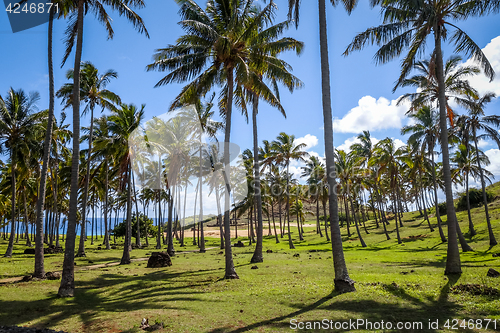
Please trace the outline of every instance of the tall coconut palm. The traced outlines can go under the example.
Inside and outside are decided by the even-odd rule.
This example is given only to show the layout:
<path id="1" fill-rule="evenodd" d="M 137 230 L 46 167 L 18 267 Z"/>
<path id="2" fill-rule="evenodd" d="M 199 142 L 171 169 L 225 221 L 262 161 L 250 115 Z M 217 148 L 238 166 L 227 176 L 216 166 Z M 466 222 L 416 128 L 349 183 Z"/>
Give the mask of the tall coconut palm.
<path id="1" fill-rule="evenodd" d="M 469 193 L 469 177 L 471 176 L 476 179 L 481 179 L 480 174 L 479 165 L 488 165 L 490 162 L 487 156 L 482 152 L 480 152 L 481 163 L 477 163 L 477 155 L 474 147 L 467 147 L 467 143 L 459 145 L 457 150 L 455 151 L 451 160 L 456 165 L 452 172 L 455 179 L 456 178 L 461 178 L 460 184 L 465 185 L 465 190 L 469 224 L 469 236 L 473 238 L 476 234 L 472 220 L 470 208 Z M 483 169 L 483 171 L 486 175 L 491 177 L 493 175 L 488 171 Z"/>
<path id="2" fill-rule="evenodd" d="M 291 160 L 305 161 L 305 159 L 309 154 L 303 150 L 307 145 L 303 143 L 296 143 L 294 135 L 289 135 L 284 132 L 281 132 L 272 144 L 272 148 L 273 152 L 272 157 L 275 162 L 276 163 L 285 167 L 286 171 L 286 186 L 285 190 L 286 196 L 286 207 L 288 231 L 289 248 L 294 249 L 295 247 L 292 241 L 290 227 L 290 216 L 289 212 L 290 208 L 290 191 L 289 187 L 290 179 L 289 166 Z M 300 229 L 299 231 L 299 236 L 301 237 Z"/>
<path id="3" fill-rule="evenodd" d="M 88 150 L 86 172 L 84 180 L 82 208 L 82 220 L 86 221 L 89 182 L 90 174 L 90 166 L 92 150 L 94 119 L 94 111 L 96 107 L 100 107 L 103 112 L 105 108 L 111 110 L 113 109 L 115 104 L 121 104 L 120 97 L 106 88 L 110 81 L 118 77 L 117 71 L 109 70 L 102 74 L 99 73 L 97 68 L 90 62 L 82 62 L 80 73 L 81 78 L 80 87 L 80 101 L 86 104 L 85 108 L 82 115 L 90 111 L 90 125 L 89 134 L 87 137 L 89 146 Z M 66 83 L 57 93 L 56 96 L 61 98 L 66 108 L 71 106 L 73 97 L 73 83 Z M 82 223 L 81 230 L 81 234 L 78 251 L 76 256 L 81 257 L 85 256 L 86 223 Z M 71 68 L 66 74 L 66 78 L 70 80 L 74 78 L 74 72 Z"/>
<path id="4" fill-rule="evenodd" d="M 42 122 L 47 118 L 47 111 L 37 112 L 36 104 L 39 99 L 38 93 L 33 93 L 27 94 L 21 89 L 16 91 L 11 87 L 4 99 L 0 94 L 0 153 L 4 154 L 8 152 L 10 161 L 11 183 L 11 232 L 7 249 L 4 257 L 11 257 L 13 249 L 16 211 L 16 169 L 19 161 L 24 162 L 30 159 L 34 152 L 39 151 L 36 147 L 41 141 L 40 133 L 43 129 Z"/>
<path id="5" fill-rule="evenodd" d="M 432 34 L 434 38 L 435 71 L 437 80 L 439 113 L 440 134 L 448 221 L 448 244 L 445 274 L 461 274 L 461 264 L 456 233 L 458 224 L 453 203 L 453 197 L 448 142 L 446 98 L 446 91 L 442 47 L 442 43 L 446 38 L 455 45 L 455 52 L 473 56 L 474 60 L 479 62 L 484 72 L 492 80 L 494 76 L 494 70 L 479 46 L 475 43 L 471 37 L 451 21 L 461 21 L 473 16 L 482 16 L 493 10 L 498 10 L 500 3 L 481 0 L 472 2 L 465 0 L 447 0 L 438 2 L 430 0 L 371 0 L 372 5 L 380 5 L 382 9 L 383 24 L 377 27 L 370 28 L 356 36 L 353 41 L 347 48 L 343 55 L 348 55 L 353 51 L 362 49 L 367 43 L 382 45 L 375 55 L 376 63 L 385 63 L 401 55 L 405 49 L 409 50 L 402 62 L 401 72 L 394 90 L 401 85 L 416 63 L 416 56 L 423 51 L 426 45 L 427 38 Z M 453 34 L 448 29 L 454 30 Z"/>
<path id="6" fill-rule="evenodd" d="M 323 164 L 320 159 L 315 156 L 310 156 L 306 162 L 306 166 L 302 167 L 303 173 L 302 171 L 301 177 L 307 177 L 307 183 L 310 189 L 313 194 L 313 198 L 316 202 L 316 215 L 317 231 L 320 235 L 320 237 L 323 237 L 321 230 L 319 219 L 320 212 L 319 211 L 319 206 L 321 186 L 321 176 L 324 168 Z M 325 222 L 326 224 L 326 217 Z"/>
<path id="7" fill-rule="evenodd" d="M 113 38 L 114 32 L 111 23 L 111 19 L 105 9 L 104 5 L 110 6 L 120 14 L 126 16 L 127 18 L 139 32 L 144 33 L 149 37 L 148 33 L 140 16 L 131 9 L 134 7 L 144 7 L 144 0 L 100 0 L 95 1 L 83 0 L 78 0 L 75 11 L 70 14 L 70 24 L 67 29 L 65 41 L 66 47 L 63 63 L 63 65 L 71 53 L 76 39 L 73 85 L 73 99 L 72 103 L 73 115 L 73 146 L 72 155 L 70 196 L 67 234 L 62 276 L 58 295 L 62 297 L 69 297 L 73 296 L 74 290 L 74 247 L 76 239 L 76 228 L 78 197 L 79 160 L 80 152 L 79 146 L 80 142 L 80 67 L 83 44 L 83 30 L 84 16 L 90 8 L 92 12 L 97 13 L 99 21 L 104 24 L 108 33 L 108 38 Z"/>
<path id="8" fill-rule="evenodd" d="M 424 106 L 415 113 L 409 115 L 409 119 L 413 119 L 414 124 L 405 126 L 401 129 L 401 134 L 406 134 L 411 133 L 408 141 L 410 145 L 416 144 L 420 146 L 423 154 L 426 150 L 431 156 L 432 166 L 431 164 L 432 173 L 434 196 L 436 215 L 441 241 L 446 243 L 446 238 L 442 229 L 441 220 L 438 207 L 438 205 L 436 171 L 436 166 L 434 158 L 434 148 L 439 136 L 439 122 L 438 114 L 430 106 Z"/>
<path id="9" fill-rule="evenodd" d="M 117 165 L 119 167 L 120 187 L 121 191 L 127 189 L 127 194 L 126 198 L 127 202 L 126 211 L 126 235 L 121 264 L 130 264 L 130 254 L 132 230 L 131 225 L 132 195 L 132 171 L 131 155 L 129 143 L 129 139 L 131 135 L 139 126 L 144 117 L 144 103 L 139 109 L 133 104 L 121 104 L 120 108 L 115 109 L 108 118 L 108 129 L 111 135 L 112 144 L 110 148 Z"/>
<path id="10" fill-rule="evenodd" d="M 258 59 L 258 55 L 253 55 L 254 49 L 250 47 L 249 41 L 259 27 L 272 18 L 272 8 L 269 4 L 262 12 L 255 6 L 251 0 L 207 0 L 207 9 L 203 10 L 194 0 L 176 0 L 180 6 L 181 26 L 187 33 L 178 39 L 176 45 L 171 45 L 163 49 L 159 49 L 154 56 L 155 62 L 147 66 L 147 70 L 171 71 L 155 85 L 159 86 L 175 82 L 180 83 L 192 80 L 188 85 L 184 87 L 173 103 L 172 108 L 180 105 L 182 101 L 194 95 L 203 96 L 216 85 L 225 84 L 226 88 L 222 92 L 219 102 L 222 115 L 225 121 L 224 173 L 228 178 L 230 174 L 229 159 L 229 147 L 231 128 L 232 110 L 235 81 L 244 82 L 248 81 L 249 71 L 248 59 Z M 229 234 L 230 188 L 228 183 L 224 202 L 225 252 L 226 262 L 225 278 L 239 278 L 234 268 Z"/>
<path id="11" fill-rule="evenodd" d="M 326 7 L 325 0 L 318 0 L 319 14 L 319 30 L 321 71 L 322 97 L 324 128 L 325 156 L 326 160 L 326 175 L 327 179 L 329 202 L 329 211 L 331 230 L 332 256 L 334 264 L 335 277 L 334 278 L 335 290 L 341 292 L 348 292 L 355 291 L 354 282 L 349 276 L 344 256 L 338 216 L 338 205 L 337 194 L 335 190 L 337 187 L 335 176 L 335 166 L 333 136 L 333 123 L 331 102 L 330 75 L 327 32 Z M 289 10 L 288 14 L 289 18 L 293 18 L 298 27 L 300 14 L 299 12 L 301 0 L 288 0 L 288 4 Z M 349 14 L 350 14 L 356 5 L 358 0 L 330 0 L 335 7 L 340 2 Z"/>
<path id="12" fill-rule="evenodd" d="M 464 131 L 471 134 L 470 138 L 474 143 L 477 165 L 479 169 L 479 173 L 482 187 L 483 197 L 483 201 L 488 229 L 490 246 L 497 245 L 497 242 L 493 233 L 493 232 L 488 211 L 487 197 L 485 187 L 486 187 L 483 170 L 481 166 L 481 159 L 479 154 L 478 143 L 478 139 L 490 139 L 495 141 L 500 149 L 500 134 L 497 129 L 500 128 L 500 115 L 485 115 L 484 109 L 485 109 L 487 103 L 491 102 L 496 96 L 494 93 L 486 93 L 486 94 L 475 99 L 470 99 L 468 114 L 467 116 L 462 116 L 461 122 L 463 123 Z M 485 132 L 482 134 L 478 134 L 479 131 Z"/>

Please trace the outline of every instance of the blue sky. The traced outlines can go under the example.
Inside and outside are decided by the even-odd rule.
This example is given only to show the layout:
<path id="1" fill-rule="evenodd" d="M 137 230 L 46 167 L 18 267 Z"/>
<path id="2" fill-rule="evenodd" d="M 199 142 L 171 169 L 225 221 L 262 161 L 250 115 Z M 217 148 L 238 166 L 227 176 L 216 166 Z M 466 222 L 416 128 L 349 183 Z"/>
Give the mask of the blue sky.
<path id="1" fill-rule="evenodd" d="M 341 55 L 348 44 L 356 34 L 371 26 L 380 24 L 379 9 L 372 9 L 363 0 L 349 17 L 341 8 L 327 7 L 333 115 L 335 132 L 334 141 L 336 146 L 347 148 L 362 130 L 368 129 L 375 139 L 390 137 L 406 141 L 399 133 L 400 127 L 409 121 L 404 115 L 405 109 L 394 105 L 397 98 L 408 90 L 400 89 L 392 93 L 393 84 L 399 75 L 399 59 L 378 67 L 372 59 L 377 47 L 369 47 L 346 58 Z M 147 8 L 137 11 L 143 18 L 151 38 L 138 34 L 125 19 L 109 11 L 113 18 L 114 40 L 108 40 L 104 28 L 89 13 L 84 24 L 84 45 L 82 61 L 92 61 L 100 71 L 115 69 L 120 77 L 109 85 L 109 89 L 119 94 L 125 103 L 146 104 L 146 120 L 166 112 L 172 100 L 179 92 L 182 86 L 175 84 L 154 89 L 155 83 L 167 73 L 146 72 L 145 67 L 151 62 L 154 50 L 174 43 L 182 33 L 178 25 L 178 5 L 171 1 L 147 1 Z M 296 136 L 300 141 L 308 144 L 308 151 L 324 156 L 319 57 L 318 11 L 316 1 L 302 1 L 301 18 L 299 30 L 291 29 L 284 35 L 293 37 L 306 43 L 303 53 L 299 58 L 294 54 L 287 54 L 282 57 L 292 65 L 294 74 L 304 82 L 304 88 L 291 94 L 283 90 L 281 96 L 287 115 L 286 120 L 274 109 L 262 104 L 259 114 L 259 140 L 273 140 L 282 131 Z M 0 14 L 0 94 L 4 95 L 10 87 L 39 92 L 41 96 L 39 104 L 40 109 L 48 108 L 47 24 L 14 34 L 11 32 L 6 13 Z M 459 23 L 462 28 L 484 49 L 498 74 L 497 79 L 491 84 L 484 78 L 475 78 L 473 82 L 479 90 L 500 93 L 500 29 L 498 14 Z M 64 50 L 62 39 L 67 22 L 59 19 L 54 25 L 55 89 L 66 83 L 65 74 L 68 69 L 73 67 L 72 55 L 64 67 L 59 67 Z M 240 114 L 233 116 L 232 140 L 244 149 L 252 146 L 251 127 Z M 500 178 L 500 150 L 492 143 L 485 142 L 481 144 L 491 160 L 490 170 Z M 277 21 L 285 20 L 287 11 L 287 0 L 276 0 L 279 7 Z M 487 113 L 498 113 L 499 104 L 496 100 L 488 108 Z M 452 54 L 451 48 L 445 46 L 445 58 Z M 56 114 L 61 111 L 60 101 L 56 101 Z M 88 124 L 88 116 L 83 116 L 82 125 Z M 299 163 L 294 163 L 292 170 L 298 172 Z M 427 56 L 433 50 L 430 46 L 426 51 Z M 71 122 L 71 111 L 66 121 Z"/>

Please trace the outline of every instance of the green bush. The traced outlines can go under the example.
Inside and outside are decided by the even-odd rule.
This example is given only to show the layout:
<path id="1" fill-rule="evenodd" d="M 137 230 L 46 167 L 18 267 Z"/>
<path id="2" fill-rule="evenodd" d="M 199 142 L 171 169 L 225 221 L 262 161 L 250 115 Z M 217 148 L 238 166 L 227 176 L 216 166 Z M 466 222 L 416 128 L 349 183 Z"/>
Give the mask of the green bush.
<path id="1" fill-rule="evenodd" d="M 438 204 L 439 213 L 442 217 L 443 216 L 447 214 L 447 209 L 446 202 L 443 202 Z"/>
<path id="2" fill-rule="evenodd" d="M 479 207 L 483 205 L 483 195 L 482 190 L 473 188 L 469 190 L 469 197 L 470 207 L 472 208 Z M 457 204 L 457 209 L 458 211 L 462 211 L 467 210 L 467 199 L 465 191 L 464 193 L 461 193 Z M 493 201 L 494 197 L 492 193 L 487 191 L 486 193 L 487 197 L 487 201 L 488 203 Z"/>
<path id="3" fill-rule="evenodd" d="M 156 237 L 157 233 L 157 227 L 153 225 L 153 220 L 145 216 L 144 214 L 140 213 L 139 216 L 140 224 L 141 228 L 140 229 L 141 237 L 144 237 L 146 234 L 147 229 L 147 234 L 151 237 Z M 124 220 L 115 227 L 112 232 L 118 237 L 124 237 L 126 230 L 126 221 Z M 132 217 L 132 237 L 136 238 L 137 232 L 137 219 L 135 213 Z"/>

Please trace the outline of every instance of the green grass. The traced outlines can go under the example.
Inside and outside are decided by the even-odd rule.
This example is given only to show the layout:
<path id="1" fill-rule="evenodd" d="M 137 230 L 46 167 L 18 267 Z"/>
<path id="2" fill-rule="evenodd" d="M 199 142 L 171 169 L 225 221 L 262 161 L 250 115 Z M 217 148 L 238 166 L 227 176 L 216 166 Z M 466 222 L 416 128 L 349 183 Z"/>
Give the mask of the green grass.
<path id="1" fill-rule="evenodd" d="M 468 292 L 450 292 L 451 286 L 463 284 L 478 284 L 485 287 L 500 289 L 500 278 L 485 277 L 489 267 L 500 271 L 500 258 L 491 255 L 500 252 L 500 247 L 489 248 L 483 209 L 477 208 L 472 211 L 477 234 L 471 241 L 467 234 L 467 212 L 456 213 L 463 231 L 475 251 L 461 254 L 463 274 L 456 280 L 450 281 L 444 274 L 447 245 L 440 242 L 437 230 L 430 234 L 423 218 L 416 213 L 405 213 L 401 230 L 402 245 L 397 244 L 393 220 L 389 226 L 392 240 L 387 241 L 381 229 L 376 229 L 373 222 L 367 222 L 370 234 L 361 233 L 369 247 L 362 249 L 355 235 L 355 228 L 350 228 L 353 235 L 348 240 L 345 228 L 342 229 L 346 260 L 351 276 L 356 282 L 357 293 L 339 294 L 333 292 L 333 269 L 330 245 L 311 228 L 305 228 L 305 241 L 299 242 L 296 227 L 291 227 L 296 250 L 289 250 L 286 236 L 276 245 L 273 237 L 265 236 L 264 251 L 272 249 L 273 253 L 264 253 L 264 262 L 257 265 L 259 269 L 252 269 L 249 263 L 254 247 L 233 248 L 235 265 L 240 280 L 223 280 L 224 268 L 224 256 L 218 248 L 219 238 L 207 238 L 207 247 L 218 247 L 204 253 L 185 253 L 174 256 L 172 268 L 148 269 L 144 260 L 124 266 L 113 266 L 92 270 L 81 270 L 76 273 L 76 290 L 74 298 L 61 299 L 57 297 L 58 281 L 0 284 L 0 324 L 45 327 L 72 332 L 142 332 L 139 326 L 142 318 L 148 318 L 150 323 L 160 321 L 166 323 L 163 332 L 259 332 L 290 331 L 290 320 L 307 321 L 331 320 L 335 322 L 364 319 L 374 322 L 422 322 L 424 331 L 458 331 L 442 329 L 447 319 L 496 319 L 500 331 L 500 296 L 474 295 Z M 12 258 L 0 258 L 0 279 L 29 274 L 33 269 L 33 255 L 21 254 L 26 247 L 17 244 Z M 119 261 L 122 250 L 97 250 L 97 245 L 87 245 L 87 258 L 76 258 L 77 266 Z M 500 200 L 490 204 L 492 222 L 495 234 L 500 241 Z M 46 255 L 46 271 L 61 269 L 63 255 Z M 149 249 L 134 250 L 131 258 L 140 258 L 155 250 L 151 245 Z M 429 321 L 439 320 L 439 330 L 428 329 Z M 175 247 L 177 251 L 195 249 L 189 237 L 186 248 Z M 6 241 L 0 241 L 0 251 L 6 251 Z M 490 323 L 489 329 L 460 331 L 493 331 Z M 303 332 L 313 332 L 318 330 L 304 328 Z M 328 331 L 351 331 L 348 329 L 333 330 Z"/>

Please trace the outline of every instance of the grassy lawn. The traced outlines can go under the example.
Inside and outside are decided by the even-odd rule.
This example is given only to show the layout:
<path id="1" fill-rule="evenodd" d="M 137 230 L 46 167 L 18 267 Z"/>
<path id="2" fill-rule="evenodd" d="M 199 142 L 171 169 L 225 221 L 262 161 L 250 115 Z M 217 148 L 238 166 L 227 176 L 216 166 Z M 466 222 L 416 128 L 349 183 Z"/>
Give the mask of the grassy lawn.
<path id="1" fill-rule="evenodd" d="M 462 319 L 496 319 L 496 329 L 500 331 L 500 293 L 500 279 L 485 276 L 490 267 L 500 271 L 500 257 L 493 257 L 492 253 L 500 253 L 500 247 L 489 248 L 484 213 L 480 207 L 472 212 L 478 234 L 469 242 L 475 251 L 461 254 L 463 274 L 456 280 L 451 281 L 443 275 L 446 257 L 446 245 L 440 242 L 437 230 L 430 234 L 423 218 L 416 213 L 406 213 L 401 230 L 402 245 L 397 244 L 393 220 L 388 227 L 393 238 L 387 242 L 381 228 L 376 230 L 373 222 L 368 222 L 370 235 L 362 234 L 368 246 L 363 249 L 354 235 L 348 239 L 343 227 L 345 254 L 351 277 L 356 283 L 357 292 L 339 295 L 333 292 L 333 268 L 330 245 L 315 233 L 314 227 L 305 228 L 305 241 L 299 242 L 296 227 L 291 227 L 296 250 L 289 250 L 286 235 L 278 245 L 272 236 L 265 236 L 264 249 L 273 251 L 264 255 L 264 262 L 256 265 L 259 269 L 252 269 L 253 264 L 249 264 L 254 247 L 233 248 L 236 268 L 240 280 L 223 280 L 224 256 L 219 247 L 219 238 L 207 238 L 207 248 L 216 247 L 204 253 L 179 253 L 173 259 L 173 267 L 148 269 L 145 261 L 138 261 L 126 266 L 113 266 L 84 271 L 83 266 L 119 261 L 122 250 L 97 250 L 97 245 L 87 244 L 87 258 L 77 258 L 76 293 L 74 298 L 61 299 L 56 296 L 60 281 L 45 281 L 21 283 L 5 283 L 0 286 L 0 324 L 44 327 L 71 332 L 141 332 L 140 325 L 142 318 L 148 318 L 150 323 L 163 322 L 165 326 L 160 332 L 258 332 L 291 331 L 291 319 L 299 322 L 329 320 L 339 324 L 350 320 L 365 319 L 373 323 L 421 322 L 423 330 L 416 327 L 405 331 L 449 331 L 494 331 L 493 321 L 486 330 L 484 320 L 482 329 L 461 329 Z M 33 269 L 33 255 L 22 254 L 25 248 L 19 241 L 12 258 L 0 258 L 0 279 L 29 274 Z M 490 204 L 492 222 L 495 234 L 500 241 L 500 199 Z M 61 270 L 63 254 L 45 256 L 46 271 Z M 467 240 L 467 212 L 459 212 L 458 218 Z M 151 244 L 149 249 L 133 250 L 132 258 L 144 257 L 155 249 Z M 446 320 L 459 319 L 456 329 L 444 329 Z M 480 286 L 473 290 L 458 290 L 458 285 L 475 284 Z M 189 239 L 185 248 L 176 247 L 177 251 L 195 250 Z M 353 331 L 352 327 L 335 328 L 322 331 Z M 438 329 L 429 328 L 429 321 L 439 323 Z M 304 326 L 303 332 L 314 332 L 320 330 Z M 0 241 L 0 251 L 5 252 L 6 242 Z M 248 239 L 240 236 L 246 246 Z M 377 331 L 374 327 L 363 331 Z M 394 328 L 385 331 L 401 331 Z"/>

